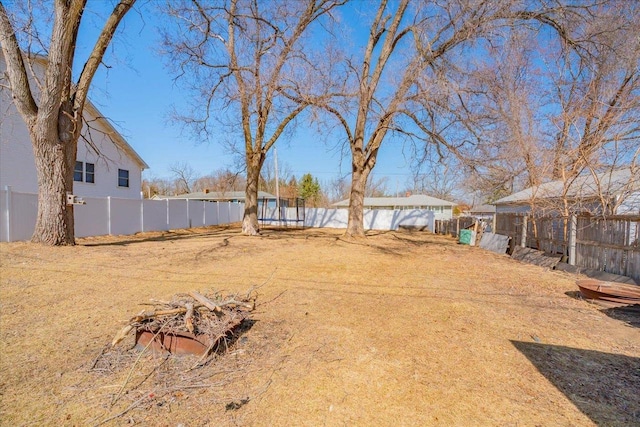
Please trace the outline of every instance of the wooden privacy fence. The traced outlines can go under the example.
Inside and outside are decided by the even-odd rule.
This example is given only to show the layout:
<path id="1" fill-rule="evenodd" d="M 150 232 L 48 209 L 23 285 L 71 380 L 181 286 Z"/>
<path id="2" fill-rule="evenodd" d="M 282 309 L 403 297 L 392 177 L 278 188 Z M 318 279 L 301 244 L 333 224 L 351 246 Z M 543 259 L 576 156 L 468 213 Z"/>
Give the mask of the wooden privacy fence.
<path id="1" fill-rule="evenodd" d="M 617 216 L 604 219 L 600 217 L 578 217 L 576 221 L 576 265 L 591 269 L 595 269 L 631 277 L 636 280 L 640 280 L 640 216 L 636 217 Z"/>
<path id="2" fill-rule="evenodd" d="M 515 246 L 527 247 L 543 251 L 550 254 L 559 254 L 568 255 L 569 241 L 569 218 L 559 217 L 530 217 L 525 215 L 509 214 L 498 214 L 496 217 L 496 233 L 509 236 L 511 237 L 511 249 Z"/>
<path id="3" fill-rule="evenodd" d="M 640 216 L 612 216 L 604 218 L 584 215 L 565 217 L 532 217 L 514 214 L 497 214 L 496 219 L 496 233 L 511 236 L 511 248 L 518 246 L 536 249 L 552 255 L 562 255 L 569 264 L 589 269 L 593 269 L 631 277 L 640 280 Z"/>
<path id="4" fill-rule="evenodd" d="M 446 235 L 450 235 L 454 237 L 458 237 L 460 230 L 465 229 L 471 226 L 475 223 L 476 219 L 472 217 L 460 217 L 447 220 L 435 220 L 434 233 L 439 234 Z"/>

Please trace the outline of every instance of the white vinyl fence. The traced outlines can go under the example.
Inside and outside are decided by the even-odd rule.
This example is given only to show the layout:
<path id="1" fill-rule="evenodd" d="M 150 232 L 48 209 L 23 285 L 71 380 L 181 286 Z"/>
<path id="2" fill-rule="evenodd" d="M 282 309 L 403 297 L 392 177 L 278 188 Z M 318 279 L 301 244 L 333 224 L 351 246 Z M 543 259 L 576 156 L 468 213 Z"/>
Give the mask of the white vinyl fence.
<path id="1" fill-rule="evenodd" d="M 75 237 L 83 237 L 105 235 L 129 235 L 145 231 L 162 231 L 204 226 L 225 224 L 242 221 L 245 204 L 226 202 L 210 202 L 179 199 L 148 200 L 109 198 L 84 198 L 86 204 L 74 206 L 75 220 Z M 9 189 L 0 190 L 0 241 L 22 241 L 31 239 L 35 225 L 37 213 L 37 194 L 13 192 Z M 364 210 L 364 228 L 368 230 L 396 230 L 400 227 L 424 227 L 433 232 L 435 225 L 435 217 L 431 210 Z M 348 221 L 348 209 L 336 209 L 306 208 L 303 215 L 295 208 L 283 208 L 282 221 L 262 221 L 263 225 L 275 225 L 300 226 L 318 228 L 346 228 Z"/>
<path id="2" fill-rule="evenodd" d="M 112 198 L 92 198 L 84 197 L 85 205 L 74 206 L 75 222 L 75 237 L 82 237 L 104 235 L 129 235 L 145 231 L 160 231 L 241 222 L 244 210 L 244 204 L 225 202 L 214 202 L 179 200 L 145 200 Z M 37 213 L 37 194 L 14 192 L 9 188 L 0 190 L 0 241 L 22 241 L 31 239 L 35 225 Z"/>
<path id="3" fill-rule="evenodd" d="M 348 220 L 348 209 L 305 208 L 303 215 L 297 208 L 281 208 L 279 218 L 275 208 L 265 209 L 266 215 L 261 221 L 262 225 L 291 226 L 301 226 L 315 228 L 347 228 Z M 365 209 L 363 215 L 363 225 L 366 230 L 397 230 L 400 226 L 425 228 L 433 232 L 435 225 L 435 215 L 433 211 L 416 209 L 398 210 L 377 210 Z"/>
<path id="4" fill-rule="evenodd" d="M 429 210 L 414 209 L 400 210 L 378 210 L 364 209 L 364 225 L 365 230 L 397 230 L 400 226 L 409 227 L 424 227 L 433 232 L 435 225 L 435 219 L 434 212 Z M 337 209 L 309 208 L 305 210 L 305 218 L 304 225 L 307 227 L 324 228 L 346 228 L 348 223 L 348 209 Z"/>

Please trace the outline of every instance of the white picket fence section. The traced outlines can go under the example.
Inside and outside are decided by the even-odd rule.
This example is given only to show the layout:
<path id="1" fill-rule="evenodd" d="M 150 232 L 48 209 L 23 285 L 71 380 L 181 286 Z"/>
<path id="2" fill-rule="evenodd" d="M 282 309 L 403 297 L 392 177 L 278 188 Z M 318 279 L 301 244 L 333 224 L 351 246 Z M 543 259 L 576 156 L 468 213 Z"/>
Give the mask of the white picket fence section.
<path id="1" fill-rule="evenodd" d="M 75 220 L 75 237 L 83 237 L 103 235 L 131 235 L 139 232 L 158 231 L 225 224 L 242 221 L 245 206 L 240 203 L 179 200 L 143 200 L 115 198 L 85 198 L 86 205 L 78 205 L 74 206 Z M 7 188 L 0 191 L 0 241 L 22 241 L 31 239 L 35 225 L 37 214 L 37 195 L 30 193 L 19 193 Z"/>

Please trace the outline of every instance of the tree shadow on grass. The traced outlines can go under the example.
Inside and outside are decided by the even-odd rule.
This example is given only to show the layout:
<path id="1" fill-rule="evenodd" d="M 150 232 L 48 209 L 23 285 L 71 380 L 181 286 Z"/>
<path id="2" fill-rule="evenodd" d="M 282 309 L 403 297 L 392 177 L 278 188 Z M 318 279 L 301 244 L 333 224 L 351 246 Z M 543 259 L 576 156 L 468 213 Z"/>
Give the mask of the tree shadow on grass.
<path id="1" fill-rule="evenodd" d="M 640 328 L 640 304 L 631 305 L 618 307 L 609 308 L 600 310 L 608 316 L 617 320 L 622 321 L 628 325 L 633 327 Z M 637 369 L 640 370 L 640 365 Z M 638 392 L 640 395 L 640 388 Z"/>
<path id="2" fill-rule="evenodd" d="M 598 425 L 640 425 L 640 358 L 616 354 L 552 345 L 511 340 L 512 344 L 559 390 L 582 412 Z"/>
<path id="3" fill-rule="evenodd" d="M 612 318 L 623 322 L 632 327 L 640 328 L 640 304 L 633 304 L 619 307 L 610 307 L 598 306 L 601 312 Z M 579 291 L 569 291 L 564 294 L 572 298 L 589 302 L 589 300 L 585 300 L 582 296 Z M 589 303 L 596 304 L 591 302 Z"/>
<path id="4" fill-rule="evenodd" d="M 228 226 L 212 226 L 190 229 L 186 229 L 162 231 L 143 233 L 138 233 L 130 236 L 126 235 L 118 236 L 100 236 L 81 238 L 76 239 L 79 246 L 90 247 L 113 246 L 126 246 L 132 244 L 151 242 L 167 242 L 183 240 L 224 237 L 228 238 L 242 235 L 241 234 L 238 227 Z M 91 241 L 95 238 L 99 239 L 97 242 Z M 102 237 L 107 241 L 99 241 Z"/>

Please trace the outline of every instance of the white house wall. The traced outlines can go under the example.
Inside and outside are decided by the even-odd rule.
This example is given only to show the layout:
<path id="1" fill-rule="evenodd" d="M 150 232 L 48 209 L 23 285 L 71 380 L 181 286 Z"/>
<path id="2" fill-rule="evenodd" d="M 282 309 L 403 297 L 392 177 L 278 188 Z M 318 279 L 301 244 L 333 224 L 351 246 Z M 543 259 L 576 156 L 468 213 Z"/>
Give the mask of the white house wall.
<path id="1" fill-rule="evenodd" d="M 452 211 L 452 207 L 450 206 L 444 206 L 443 208 L 443 212 L 434 212 L 435 221 L 436 220 L 449 220 L 453 218 Z"/>
<path id="2" fill-rule="evenodd" d="M 96 129 L 82 128 L 86 136 L 90 132 L 91 139 L 98 149 L 99 155 L 81 138 L 78 143 L 78 149 L 77 160 L 95 164 L 95 183 L 74 182 L 74 194 L 84 197 L 102 197 L 111 196 L 119 198 L 141 198 L 142 178 L 142 171 L 139 165 L 129 156 L 121 150 L 112 142 L 105 129 L 100 122 L 95 121 L 90 125 Z M 129 170 L 129 187 L 118 187 L 118 169 Z M 96 118 L 85 111 L 85 116 L 88 121 Z"/>
<path id="3" fill-rule="evenodd" d="M 9 91 L 0 86 L 0 188 L 4 189 L 6 185 L 10 185 L 14 191 L 29 193 L 37 192 L 37 177 L 35 173 L 35 163 L 29 134 L 25 125 L 14 106 Z M 0 55 L 0 70 L 4 69 L 4 64 Z"/>
<path id="4" fill-rule="evenodd" d="M 131 198 L 140 199 L 142 170 L 139 164 L 112 142 L 104 125 L 85 108 L 85 120 L 90 123 L 91 130 L 87 125 L 83 125 L 83 135 L 91 140 L 99 152 L 99 156 L 82 138 L 78 141 L 77 160 L 95 164 L 95 183 L 74 182 L 74 194 L 83 197 L 106 197 Z M 13 191 L 27 193 L 37 193 L 37 177 L 34 156 L 29 133 L 11 98 L 10 91 L 0 85 L 0 189 L 10 185 Z M 118 187 L 118 169 L 129 170 L 129 187 Z M 6 69 L 3 56 L 0 54 L 0 74 Z M 4 83 L 3 77 L 0 75 L 0 83 Z"/>

